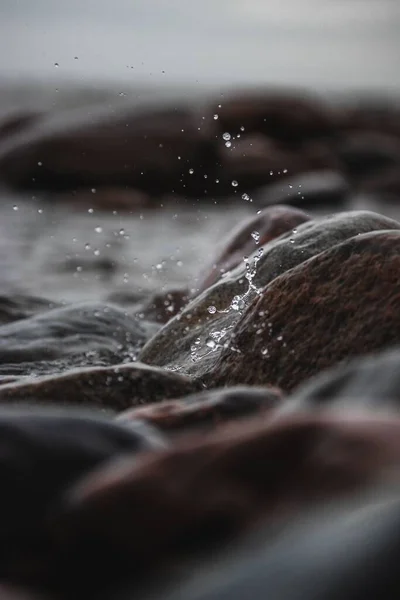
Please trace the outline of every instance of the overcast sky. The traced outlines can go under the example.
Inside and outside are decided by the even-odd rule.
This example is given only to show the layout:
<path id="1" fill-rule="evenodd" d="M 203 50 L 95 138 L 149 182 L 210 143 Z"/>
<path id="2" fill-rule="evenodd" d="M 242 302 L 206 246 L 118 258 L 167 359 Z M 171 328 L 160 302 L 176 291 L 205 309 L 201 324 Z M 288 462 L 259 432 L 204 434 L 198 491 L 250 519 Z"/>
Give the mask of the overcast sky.
<path id="1" fill-rule="evenodd" d="M 400 88 L 400 0 L 0 0 L 0 74 L 20 78 L 29 75 L 56 81 L 61 77 L 72 76 L 84 82 L 93 79 L 134 82 L 138 79 L 149 81 L 232 84 L 239 83 L 278 83 L 316 85 L 325 88 L 341 86 Z"/>

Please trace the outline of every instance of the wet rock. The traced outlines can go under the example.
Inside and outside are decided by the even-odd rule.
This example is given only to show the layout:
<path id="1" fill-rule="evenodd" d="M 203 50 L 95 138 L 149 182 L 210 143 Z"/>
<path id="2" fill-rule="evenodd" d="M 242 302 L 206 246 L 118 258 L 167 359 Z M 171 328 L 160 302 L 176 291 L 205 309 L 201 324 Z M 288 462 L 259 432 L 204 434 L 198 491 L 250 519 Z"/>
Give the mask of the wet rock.
<path id="1" fill-rule="evenodd" d="M 18 188 L 60 191 L 103 187 L 126 186 L 152 193 L 162 193 L 166 190 L 182 191 L 186 194 L 196 194 L 203 189 L 204 179 L 202 172 L 211 174 L 215 167 L 214 134 L 213 120 L 204 123 L 196 113 L 184 107 L 168 107 L 157 109 L 144 108 L 135 110 L 93 109 L 88 117 L 88 108 L 69 111 L 40 121 L 38 125 L 4 143 L 0 152 L 0 176 L 4 182 Z M 196 177 L 190 178 L 189 168 L 196 169 Z"/>
<path id="2" fill-rule="evenodd" d="M 391 410 L 400 410 L 400 347 L 396 347 L 385 352 L 355 359 L 328 370 L 304 384 L 289 398 L 285 410 L 294 411 L 307 409 L 324 408 L 356 409 Z"/>
<path id="3" fill-rule="evenodd" d="M 265 93 L 261 92 L 238 95 L 225 99 L 221 106 L 213 106 L 210 110 L 218 115 L 218 124 L 223 132 L 228 132 L 232 135 L 241 134 L 243 130 L 247 135 L 254 132 L 264 134 L 274 139 L 285 142 L 294 143 L 310 139 L 329 137 L 332 133 L 335 125 L 335 116 L 316 99 L 292 95 L 284 92 L 280 93 Z"/>
<path id="4" fill-rule="evenodd" d="M 10 565 L 17 570 L 19 565 L 30 570 L 39 561 L 46 543 L 45 520 L 56 506 L 61 494 L 80 478 L 96 467 L 114 457 L 125 455 L 133 456 L 140 451 L 160 450 L 166 446 L 163 436 L 150 427 L 139 423 L 126 427 L 122 423 L 118 424 L 95 414 L 70 411 L 43 411 L 31 406 L 14 410 L 0 410 L 0 470 L 2 485 L 0 504 L 0 539 L 1 577 L 3 581 Z M 30 560 L 25 562 L 26 556 L 30 556 Z"/>
<path id="5" fill-rule="evenodd" d="M 398 489 L 384 495 L 380 489 L 378 494 L 360 498 L 356 501 L 333 506 L 311 515 L 303 515 L 299 522 L 290 523 L 290 527 L 277 539 L 271 539 L 270 528 L 262 528 L 259 534 L 244 541 L 227 556 L 213 557 L 212 564 L 204 562 L 195 574 L 191 574 L 169 586 L 160 585 L 156 592 L 143 596 L 144 600 L 239 600 L 248 597 L 257 600 L 273 599 L 298 600 L 374 600 L 379 597 L 388 600 L 397 600 L 400 594 L 399 580 L 397 567 L 400 556 L 400 539 L 398 534 L 400 522 L 400 506 Z"/>
<path id="6" fill-rule="evenodd" d="M 219 356 L 224 349 L 228 354 L 234 329 L 241 316 L 257 296 L 259 291 L 280 275 L 313 257 L 354 236 L 376 230 L 399 229 L 400 223 L 368 211 L 355 211 L 313 220 L 299 225 L 296 234 L 288 233 L 262 247 L 263 253 L 259 255 L 261 248 L 249 258 L 251 286 L 247 277 L 246 265 L 240 265 L 189 303 L 183 311 L 166 324 L 142 349 L 139 358 L 142 362 L 176 369 L 200 379 L 207 373 L 213 374 Z M 256 363 L 263 371 L 270 362 L 260 353 L 266 346 L 259 347 L 257 353 L 251 351 L 249 355 L 237 354 L 237 359 L 249 373 L 249 378 L 245 380 L 256 386 L 257 380 L 251 380 L 254 370 L 249 356 L 256 356 Z M 308 306 L 303 309 L 308 312 L 310 324 L 300 335 L 308 337 L 313 330 L 313 313 Z M 249 333 L 251 341 L 255 337 L 261 341 L 264 337 L 252 329 Z M 283 316 L 288 328 L 291 322 L 290 311 Z M 332 297 L 332 306 L 340 303 L 341 299 Z M 300 290 L 296 288 L 292 295 L 294 301 Z M 262 384 L 275 383 L 264 378 Z M 207 385 L 214 385 L 210 376 Z M 270 322 L 265 319 L 260 317 L 260 322 Z M 288 342 L 288 351 L 293 349 Z M 290 362 L 293 356 L 287 355 Z M 321 340 L 325 339 L 324 331 Z"/>
<path id="7" fill-rule="evenodd" d="M 295 206 L 315 208 L 330 208 L 339 209 L 343 207 L 350 193 L 350 187 L 348 182 L 344 176 L 336 171 L 327 171 L 311 172 L 291 177 L 287 177 L 280 181 L 259 190 L 254 195 L 254 199 L 257 204 L 263 206 L 268 206 L 281 203 Z"/>
<path id="8" fill-rule="evenodd" d="M 374 195 L 381 200 L 384 199 L 394 200 L 396 203 L 396 208 L 399 198 L 400 200 L 400 164 L 399 167 L 387 170 L 378 175 L 372 176 L 365 181 L 361 182 L 360 187 L 363 191 Z"/>
<path id="9" fill-rule="evenodd" d="M 398 105 L 392 104 L 385 104 L 378 102 L 368 102 L 351 107 L 342 109 L 338 122 L 340 129 L 349 132 L 357 132 L 361 131 L 386 134 L 400 138 L 400 111 Z"/>
<path id="10" fill-rule="evenodd" d="M 52 301 L 37 297 L 19 294 L 1 295 L 0 298 L 0 325 L 2 325 L 28 318 L 59 306 L 57 302 Z"/>
<path id="11" fill-rule="evenodd" d="M 243 261 L 243 257 L 252 254 L 258 246 L 262 246 L 290 230 L 296 229 L 299 224 L 310 220 L 310 216 L 300 210 L 283 205 L 268 208 L 239 225 L 221 245 L 221 251 L 217 253 L 212 266 L 199 285 L 199 292 L 203 291 L 212 285 L 221 278 L 223 274 L 233 269 Z"/>
<path id="12" fill-rule="evenodd" d="M 84 580 L 91 576 L 91 568 L 96 570 L 96 583 L 114 578 L 117 572 L 135 580 L 186 561 L 198 553 L 208 554 L 221 544 L 262 523 L 281 527 L 292 517 L 337 499 L 351 498 L 355 493 L 373 489 L 385 472 L 387 483 L 400 483 L 400 419 L 372 419 L 362 416 L 321 416 L 300 417 L 230 426 L 211 435 L 192 437 L 161 453 L 110 463 L 90 474 L 66 494 L 65 512 L 58 515 L 51 524 L 57 543 L 72 560 L 68 564 L 70 582 L 78 575 Z M 84 555 L 93 557 L 89 564 L 81 559 Z"/>
<path id="13" fill-rule="evenodd" d="M 156 426 L 162 431 L 173 434 L 189 432 L 195 430 L 213 429 L 227 422 L 247 417 L 256 413 L 265 414 L 280 404 L 283 398 L 281 391 L 277 388 L 267 387 L 256 387 L 239 386 L 230 388 L 225 388 L 201 392 L 185 397 L 180 400 L 166 401 L 159 404 L 142 408 L 135 408 L 119 414 L 116 420 L 124 422 L 134 422 L 139 419 Z"/>
<path id="14" fill-rule="evenodd" d="M 138 405 L 157 402 L 171 398 L 178 398 L 197 391 L 200 387 L 190 379 L 180 374 L 135 362 L 128 364 L 120 364 L 108 367 L 84 367 L 67 370 L 60 374 L 44 376 L 20 377 L 16 382 L 0 385 L 0 405 L 6 405 L 30 402 L 41 405 L 58 406 L 83 406 L 121 411 Z"/>
<path id="15" fill-rule="evenodd" d="M 378 231 L 370 233 L 358 235 L 317 255 L 280 276 L 265 287 L 259 298 L 255 299 L 233 331 L 233 349 L 225 348 L 207 380 L 212 380 L 213 385 L 260 384 L 277 385 L 286 391 L 292 389 L 308 378 L 344 359 L 383 349 L 400 342 L 400 315 L 397 309 L 400 301 L 400 283 L 398 277 L 400 266 L 400 231 Z"/>
<path id="16" fill-rule="evenodd" d="M 189 291 L 184 288 L 182 289 L 171 289 L 164 292 L 156 293 L 149 298 L 139 309 L 139 314 L 146 319 L 159 323 L 166 323 L 174 316 L 180 312 L 183 307 L 187 304 L 189 297 Z"/>
<path id="17" fill-rule="evenodd" d="M 305 145 L 298 149 L 293 149 L 279 144 L 260 134 L 245 137 L 234 141 L 229 149 L 223 146 L 220 150 L 221 171 L 218 175 L 218 184 L 213 192 L 238 193 L 252 191 L 258 187 L 267 185 L 278 180 L 301 173 L 316 170 L 336 169 L 339 163 L 333 153 L 329 151 L 323 146 L 313 146 Z M 232 188 L 233 181 L 237 181 L 237 186 Z"/>
<path id="18" fill-rule="evenodd" d="M 39 373 L 51 371 L 59 371 L 72 366 L 114 364 L 120 362 L 132 362 L 137 355 L 139 349 L 154 332 L 157 327 L 153 325 L 148 325 L 131 316 L 116 306 L 99 303 L 79 303 L 79 304 L 53 309 L 25 319 L 6 324 L 0 327 L 0 371 L 2 375 Z"/>
<path id="19" fill-rule="evenodd" d="M 359 133 L 346 136 L 338 145 L 337 151 L 347 173 L 350 178 L 357 181 L 361 179 L 369 178 L 375 174 L 394 166 L 400 169 L 400 139 L 392 136 L 377 133 L 365 132 L 359 132 Z"/>

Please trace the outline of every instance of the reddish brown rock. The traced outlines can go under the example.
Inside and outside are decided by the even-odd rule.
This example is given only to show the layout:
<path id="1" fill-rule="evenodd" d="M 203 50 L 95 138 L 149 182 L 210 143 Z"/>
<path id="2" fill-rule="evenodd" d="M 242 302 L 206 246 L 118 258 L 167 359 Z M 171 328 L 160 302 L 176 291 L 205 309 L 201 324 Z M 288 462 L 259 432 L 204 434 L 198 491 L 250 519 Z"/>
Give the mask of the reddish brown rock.
<path id="1" fill-rule="evenodd" d="M 199 284 L 199 293 L 212 285 L 221 278 L 222 274 L 232 269 L 242 262 L 244 256 L 248 256 L 256 250 L 257 246 L 261 246 L 278 237 L 284 233 L 295 228 L 302 223 L 310 220 L 310 216 L 300 210 L 282 205 L 278 205 L 263 210 L 260 214 L 250 218 L 245 222 L 239 225 L 222 245 L 221 250 L 214 260 L 213 264 Z M 252 237 L 253 232 L 256 237 Z"/>
<path id="2" fill-rule="evenodd" d="M 240 386 L 236 387 L 205 391 L 177 400 L 163 402 L 157 405 L 137 408 L 123 412 L 117 417 L 117 421 L 128 422 L 134 422 L 138 420 L 143 420 L 152 424 L 164 431 L 170 433 L 185 433 L 194 429 L 214 429 L 230 421 L 240 419 L 256 413 L 265 414 L 281 403 L 283 396 L 279 388 L 265 387 L 255 387 Z"/>
<path id="3" fill-rule="evenodd" d="M 378 198 L 383 196 L 395 199 L 400 199 L 400 164 L 399 167 L 386 170 L 380 174 L 369 178 L 361 183 L 360 188 L 362 191 L 374 194 Z"/>
<path id="4" fill-rule="evenodd" d="M 385 475 L 387 483 L 399 482 L 400 473 L 400 419 L 391 417 L 371 419 L 362 415 L 343 414 L 337 417 L 328 415 L 295 417 L 261 423 L 256 420 L 244 426 L 231 426 L 210 436 L 193 437 L 165 452 L 112 463 L 90 475 L 69 493 L 65 511 L 53 524 L 57 543 L 62 545 L 68 557 L 68 578 L 72 582 L 78 570 L 83 578 L 91 577 L 91 569 L 96 569 L 96 582 L 115 576 L 115 571 L 121 571 L 134 579 L 188 558 L 194 552 L 207 551 L 262 521 L 274 524 L 284 523 L 305 508 L 311 509 L 321 503 L 348 496 L 374 485 Z M 91 556 L 91 561 L 84 561 L 84 556 Z"/>
<path id="5" fill-rule="evenodd" d="M 233 135 L 241 132 L 243 128 L 246 133 L 260 132 L 272 138 L 286 142 L 297 142 L 310 139 L 327 137 L 331 135 L 335 126 L 335 118 L 328 108 L 321 105 L 317 99 L 286 93 L 267 93 L 262 91 L 234 96 L 223 101 L 220 107 L 213 106 L 211 110 L 218 115 L 218 122 L 223 132 L 228 132 Z"/>
<path id="6" fill-rule="evenodd" d="M 88 110 L 74 110 L 41 120 L 39 124 L 13 138 L 3 145 L 0 152 L 0 176 L 5 183 L 21 188 L 36 188 L 56 191 L 73 190 L 80 188 L 121 187 L 127 186 L 153 193 L 162 193 L 181 190 L 186 194 L 202 191 L 204 186 L 204 173 L 210 174 L 216 163 L 214 151 L 215 133 L 213 122 L 202 121 L 199 115 L 185 107 L 173 108 L 139 109 L 135 111 L 93 110 L 88 116 Z M 190 175 L 189 169 L 195 169 L 194 177 Z"/>
<path id="7" fill-rule="evenodd" d="M 26 112 L 15 112 L 8 115 L 4 116 L 0 122 L 0 138 L 6 138 L 11 135 L 15 134 L 28 127 L 35 123 L 39 118 L 43 116 L 42 113 L 33 111 L 28 111 Z"/>
<path id="8" fill-rule="evenodd" d="M 145 318 L 158 323 L 166 323 L 174 316 L 187 304 L 189 297 L 189 291 L 183 288 L 181 289 L 171 289 L 164 292 L 156 293 L 140 306 L 140 315 L 143 315 Z"/>
<path id="9" fill-rule="evenodd" d="M 374 132 L 362 132 L 353 132 L 346 135 L 338 144 L 337 151 L 346 172 L 351 178 L 357 181 L 370 178 L 376 174 L 391 168 L 396 168 L 400 171 L 400 138 L 391 135 Z"/>
<path id="10" fill-rule="evenodd" d="M 265 288 L 260 298 L 256 298 L 234 329 L 231 348 L 224 349 L 207 380 L 211 385 L 262 384 L 276 385 L 287 391 L 292 389 L 306 379 L 343 359 L 388 347 L 400 341 L 400 281 L 398 275 L 400 271 L 400 231 L 379 231 L 354 237 L 321 253 L 278 277 Z"/>

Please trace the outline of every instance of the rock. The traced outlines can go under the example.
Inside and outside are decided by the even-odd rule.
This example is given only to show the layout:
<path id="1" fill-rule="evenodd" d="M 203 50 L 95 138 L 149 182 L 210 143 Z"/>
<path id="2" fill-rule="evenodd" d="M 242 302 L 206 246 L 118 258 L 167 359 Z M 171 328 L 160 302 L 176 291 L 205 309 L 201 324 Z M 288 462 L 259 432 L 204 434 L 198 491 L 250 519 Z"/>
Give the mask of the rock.
<path id="1" fill-rule="evenodd" d="M 396 203 L 396 208 L 400 195 L 400 168 L 395 168 L 393 169 L 389 169 L 378 175 L 372 176 L 360 184 L 360 189 L 368 193 L 376 195 L 380 199 L 385 199 L 394 200 Z"/>
<path id="2" fill-rule="evenodd" d="M 0 298 L 0 326 L 6 324 L 28 318 L 54 308 L 60 307 L 58 303 L 38 297 L 19 294 L 1 295 Z"/>
<path id="3" fill-rule="evenodd" d="M 3 144 L 0 153 L 0 175 L 4 182 L 17 188 L 59 191 L 71 191 L 79 188 L 122 187 L 127 186 L 150 193 L 163 193 L 167 190 L 196 195 L 203 190 L 204 182 L 203 172 L 211 175 L 216 164 L 214 148 L 215 127 L 212 121 L 202 121 L 199 115 L 184 107 L 173 106 L 159 109 L 144 108 L 135 110 L 94 109 L 88 114 L 88 108 L 69 111 L 42 119 L 39 123 Z M 192 178 L 189 172 L 190 167 L 197 173 Z"/>
<path id="4" fill-rule="evenodd" d="M 400 589 L 397 567 L 400 556 L 399 520 L 400 508 L 398 490 L 385 495 L 381 493 L 361 498 L 356 501 L 332 506 L 293 523 L 276 539 L 271 539 L 270 528 L 262 528 L 258 535 L 244 541 L 227 556 L 213 557 L 212 561 L 205 561 L 195 573 L 175 580 L 174 584 L 158 586 L 156 593 L 140 595 L 145 600 L 239 600 L 250 597 L 254 600 L 276 599 L 295 600 L 374 600 L 379 597 L 388 600 L 398 600 Z"/>
<path id="5" fill-rule="evenodd" d="M 50 310 L 28 318 L 9 323 L 0 327 L 0 374 L 5 375 L 24 375 L 58 371 L 76 366 L 113 364 L 135 360 L 139 349 L 158 327 L 146 324 L 113 305 L 86 302 Z"/>
<path id="6" fill-rule="evenodd" d="M 323 372 L 319 375 L 298 388 L 288 400 L 284 410 L 288 411 L 307 410 L 318 408 L 361 409 L 384 410 L 400 410 L 400 347 L 398 346 L 385 352 L 351 360 Z"/>
<path id="7" fill-rule="evenodd" d="M 295 206 L 325 209 L 331 207 L 337 210 L 343 207 L 350 193 L 350 187 L 348 182 L 344 176 L 338 172 L 326 170 L 327 171 L 311 172 L 291 177 L 286 177 L 282 180 L 259 190 L 254 195 L 254 201 L 259 205 L 264 206 L 268 206 L 276 204 L 286 204 Z"/>
<path id="8" fill-rule="evenodd" d="M 200 386 L 184 375 L 135 362 L 128 364 L 120 364 L 108 367 L 84 367 L 67 370 L 60 374 L 28 377 L 21 377 L 15 382 L 5 384 L 0 386 L 0 405 L 5 405 L 29 402 L 53 406 L 83 406 L 109 409 L 117 411 L 121 411 L 137 405 L 157 402 L 171 398 L 177 398 L 195 392 Z"/>
<path id="9" fill-rule="evenodd" d="M 152 580 L 161 569 L 167 571 L 197 556 L 208 556 L 218 547 L 245 532 L 268 524 L 276 528 L 284 526 L 291 519 L 340 499 L 348 499 L 364 491 L 374 491 L 385 473 L 387 484 L 398 485 L 400 480 L 400 418 L 371 419 L 362 415 L 307 416 L 260 422 L 256 419 L 238 426 L 229 426 L 212 434 L 188 438 L 161 453 L 143 455 L 136 458 L 111 462 L 91 473 L 66 493 L 64 506 L 51 522 L 55 548 L 63 548 L 63 556 L 71 557 L 68 565 L 59 563 L 55 552 L 51 571 L 68 570 L 68 581 L 93 579 L 94 572 L 97 586 L 115 580 L 116 574 L 129 577 L 131 581 Z M 86 556 L 92 556 L 91 562 L 82 560 Z"/>
<path id="10" fill-rule="evenodd" d="M 232 333 L 242 314 L 258 295 L 260 290 L 279 276 L 320 253 L 354 236 L 377 230 L 399 229 L 400 223 L 368 211 L 354 211 L 314 220 L 299 225 L 296 234 L 288 233 L 262 247 L 263 252 L 261 259 L 257 253 L 249 258 L 251 285 L 246 277 L 246 265 L 240 265 L 211 287 L 195 298 L 175 317 L 159 330 L 155 335 L 142 349 L 139 358 L 142 362 L 177 369 L 201 380 L 205 374 L 214 374 L 217 360 L 223 349 L 228 352 Z M 250 378 L 254 371 L 249 357 L 238 354 L 237 358 L 248 372 L 251 385 L 257 385 L 257 381 L 251 381 Z M 258 349 L 256 365 L 266 369 L 267 359 L 259 353 L 264 345 Z M 249 335 L 260 337 L 256 330 L 252 330 Z M 286 314 L 285 320 L 288 327 L 292 322 Z M 212 377 L 208 377 L 208 385 L 213 385 Z M 314 317 L 308 307 L 309 320 Z M 274 383 L 265 378 L 263 384 Z M 307 338 L 313 325 L 306 333 Z M 296 289 L 294 297 L 300 292 Z"/>
<path id="11" fill-rule="evenodd" d="M 214 194 L 219 193 L 232 194 L 252 192 L 258 187 L 267 185 L 273 182 L 308 171 L 336 169 L 339 165 L 338 161 L 334 154 L 325 147 L 320 145 L 306 145 L 295 149 L 284 146 L 260 134 L 254 134 L 234 141 L 229 149 L 223 145 L 220 151 L 221 170 L 218 174 L 218 185 L 212 190 Z M 232 181 L 237 181 L 237 186 L 232 188 Z"/>
<path id="12" fill-rule="evenodd" d="M 9 114 L 2 117 L 0 124 L 0 141 L 3 137 L 7 139 L 8 137 L 20 132 L 21 131 L 34 124 L 43 114 L 39 112 L 31 111 L 27 111 L 25 112 L 14 112 Z"/>
<path id="13" fill-rule="evenodd" d="M 171 289 L 158 293 L 153 294 L 149 299 L 140 306 L 139 313 L 141 317 L 159 323 L 165 324 L 174 316 L 180 312 L 187 303 L 189 298 L 189 290 L 185 288 L 180 289 Z"/>
<path id="14" fill-rule="evenodd" d="M 224 348 L 217 363 L 207 378 L 213 385 L 262 384 L 277 385 L 287 392 L 310 377 L 342 360 L 370 352 L 384 349 L 400 342 L 400 314 L 396 308 L 400 301 L 400 284 L 397 274 L 400 268 L 400 231 L 377 231 L 366 234 L 361 234 L 330 248 L 278 277 L 265 287 L 260 297 L 255 299 L 233 331 L 233 348 Z"/>
<path id="15" fill-rule="evenodd" d="M 126 455 L 133 456 L 140 451 L 160 450 L 167 446 L 163 436 L 150 427 L 139 423 L 133 424 L 129 427 L 115 423 L 98 415 L 71 411 L 44 411 L 30 406 L 19 410 L 0 411 L 0 468 L 2 487 L 0 502 L 0 552 L 2 581 L 15 570 L 34 569 L 41 556 L 47 542 L 45 529 L 46 519 L 56 507 L 63 492 L 91 470 L 114 457 Z"/>
<path id="16" fill-rule="evenodd" d="M 257 92 L 227 97 L 220 106 L 211 106 L 210 112 L 218 114 L 218 123 L 222 132 L 227 132 L 233 135 L 241 134 L 243 130 L 246 134 L 261 133 L 269 137 L 283 142 L 296 143 L 311 139 L 328 137 L 332 135 L 335 125 L 335 116 L 325 107 L 319 103 L 317 99 L 297 96 L 283 92 L 279 93 Z"/>
<path id="17" fill-rule="evenodd" d="M 356 106 L 345 108 L 341 113 L 338 123 L 340 129 L 346 132 L 358 132 L 360 131 L 386 134 L 400 138 L 400 113 L 399 106 L 380 103 L 370 102 Z"/>
<path id="18" fill-rule="evenodd" d="M 400 168 L 400 139 L 393 136 L 376 133 L 362 132 L 354 134 L 348 134 L 338 145 L 337 151 L 347 174 L 353 180 L 368 179 L 375 174 L 393 167 Z"/>
<path id="19" fill-rule="evenodd" d="M 117 420 L 124 422 L 136 422 L 136 420 L 142 420 L 155 426 L 166 433 L 185 433 L 194 430 L 214 429 L 229 421 L 240 419 L 258 413 L 263 414 L 268 412 L 280 404 L 283 398 L 281 391 L 277 388 L 265 387 L 239 387 L 225 388 L 200 392 L 183 398 L 179 400 L 165 401 L 160 404 L 131 409 L 118 415 Z"/>
<path id="20" fill-rule="evenodd" d="M 240 224 L 230 235 L 228 239 L 223 241 L 220 249 L 207 273 L 200 282 L 198 292 L 202 292 L 220 279 L 223 274 L 238 266 L 243 260 L 243 256 L 248 256 L 254 252 L 258 246 L 262 246 L 290 230 L 296 229 L 299 224 L 310 220 L 309 215 L 299 210 L 282 205 L 278 205 L 264 210 Z"/>

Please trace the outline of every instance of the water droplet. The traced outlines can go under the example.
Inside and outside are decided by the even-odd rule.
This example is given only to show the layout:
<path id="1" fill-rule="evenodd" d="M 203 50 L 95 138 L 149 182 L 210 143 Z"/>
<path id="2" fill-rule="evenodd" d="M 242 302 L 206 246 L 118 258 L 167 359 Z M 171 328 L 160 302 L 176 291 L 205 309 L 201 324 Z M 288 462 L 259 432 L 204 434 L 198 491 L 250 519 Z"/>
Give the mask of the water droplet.
<path id="1" fill-rule="evenodd" d="M 119 231 L 119 235 L 123 236 L 124 234 L 125 236 L 125 231 L 122 227 Z"/>
<path id="2" fill-rule="evenodd" d="M 281 335 L 277 337 L 278 342 L 279 341 L 282 341 L 283 340 L 283 336 Z"/>
<path id="3" fill-rule="evenodd" d="M 293 234 L 296 234 L 297 233 L 297 229 L 296 228 L 292 230 Z"/>
<path id="4" fill-rule="evenodd" d="M 238 186 L 238 182 L 235 180 L 232 181 L 232 186 L 235 187 L 237 187 Z"/>
<path id="5" fill-rule="evenodd" d="M 218 114 L 214 114 L 213 116 L 214 120 L 217 120 L 218 118 Z"/>
<path id="6" fill-rule="evenodd" d="M 42 166 L 43 163 L 40 161 L 39 160 L 37 164 L 39 165 L 37 166 Z"/>
<path id="7" fill-rule="evenodd" d="M 88 213 L 93 214 L 94 210 L 93 208 L 89 208 L 88 211 Z"/>
<path id="8" fill-rule="evenodd" d="M 294 244 L 295 242 L 296 241 L 292 238 L 289 239 L 290 243 Z"/>
<path id="9" fill-rule="evenodd" d="M 193 175 L 192 174 L 194 173 L 194 169 L 192 168 L 189 169 L 189 174 Z"/>
<path id="10" fill-rule="evenodd" d="M 85 250 L 89 250 L 91 247 L 89 243 L 86 243 L 84 247 L 85 247 Z"/>
<path id="11" fill-rule="evenodd" d="M 264 356 L 268 354 L 268 350 L 269 349 L 265 348 L 261 350 L 261 354 Z"/>
<path id="12" fill-rule="evenodd" d="M 260 235 L 258 231 L 253 231 L 251 234 L 252 238 L 254 239 L 256 243 L 258 243 L 260 239 Z"/>
<path id="13" fill-rule="evenodd" d="M 97 190 L 95 189 L 97 188 L 92 188 L 91 191 L 91 193 L 95 194 Z"/>
<path id="14" fill-rule="evenodd" d="M 214 340 L 210 339 L 206 342 L 207 347 L 212 348 L 210 349 L 215 349 L 217 344 L 216 343 Z"/>
<path id="15" fill-rule="evenodd" d="M 244 126 L 241 126 L 240 129 L 242 132 L 246 129 L 245 128 Z"/>
<path id="16" fill-rule="evenodd" d="M 101 233 L 103 231 L 102 227 L 98 226 L 96 227 L 95 228 L 95 232 L 97 233 Z"/>
<path id="17" fill-rule="evenodd" d="M 59 63 L 57 62 L 55 62 L 54 65 L 54 67 L 58 68 L 59 67 Z"/>
<path id="18" fill-rule="evenodd" d="M 242 194 L 242 199 L 246 201 L 250 201 L 251 200 L 249 194 L 245 193 Z"/>
<path id="19" fill-rule="evenodd" d="M 259 210 L 257 211 L 257 215 L 261 214 L 261 212 L 263 211 Z"/>
<path id="20" fill-rule="evenodd" d="M 208 312 L 211 314 L 215 314 L 217 310 L 215 306 L 209 306 L 208 308 Z"/>
<path id="21" fill-rule="evenodd" d="M 183 262 L 180 260 L 178 260 L 176 264 L 177 264 L 178 267 L 182 267 L 183 266 Z"/>
<path id="22" fill-rule="evenodd" d="M 231 138 L 231 134 L 228 132 L 224 132 L 222 136 L 225 141 L 229 141 Z"/>
<path id="23" fill-rule="evenodd" d="M 230 141 L 226 141 L 225 144 L 226 147 L 229 148 L 233 145 L 232 144 Z"/>
<path id="24" fill-rule="evenodd" d="M 14 211 L 18 211 L 19 209 L 20 208 L 16 205 L 14 205 L 13 208 Z"/>

